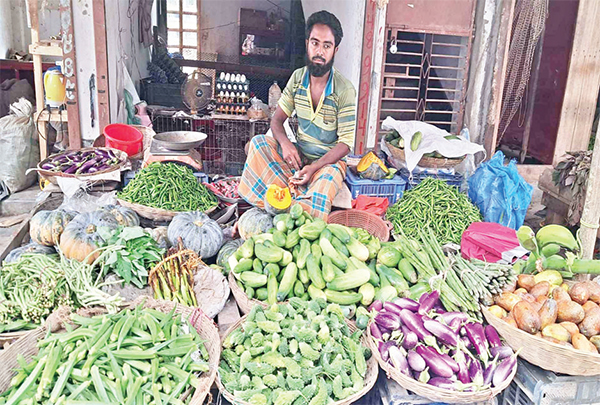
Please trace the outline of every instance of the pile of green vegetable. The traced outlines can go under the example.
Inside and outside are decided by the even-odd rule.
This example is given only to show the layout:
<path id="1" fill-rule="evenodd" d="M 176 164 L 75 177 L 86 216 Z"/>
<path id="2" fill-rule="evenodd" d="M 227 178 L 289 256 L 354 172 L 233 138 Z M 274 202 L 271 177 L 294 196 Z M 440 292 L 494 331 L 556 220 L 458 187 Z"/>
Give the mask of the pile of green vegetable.
<path id="1" fill-rule="evenodd" d="M 233 331 L 224 339 L 219 370 L 220 381 L 228 391 L 236 397 L 255 405 L 323 405 L 334 400 L 341 400 L 362 390 L 371 352 L 360 344 L 361 331 L 351 333 L 345 322 L 340 306 L 333 304 L 328 304 L 323 300 L 304 301 L 296 297 L 289 299 L 289 304 L 275 304 L 265 311 L 259 306 L 254 306 L 241 327 Z"/>
<path id="2" fill-rule="evenodd" d="M 306 300 L 320 298 L 332 303 L 343 305 L 346 313 L 352 318 L 358 304 L 368 306 L 374 299 L 390 300 L 408 289 L 408 285 L 402 274 L 386 267 L 377 265 L 376 260 L 381 245 L 378 239 L 362 229 L 352 229 L 339 224 L 328 224 L 320 219 L 314 219 L 297 204 L 292 206 L 289 213 L 276 215 L 273 219 L 274 227 L 267 233 L 255 235 L 244 242 L 229 258 L 227 264 L 232 271 L 240 286 L 250 298 L 255 298 L 272 304 L 295 296 Z M 366 326 L 367 318 L 363 318 L 362 327 Z M 366 315 L 363 308 L 362 314 Z"/>
<path id="3" fill-rule="evenodd" d="M 431 178 L 427 178 L 415 187 L 405 192 L 400 200 L 388 208 L 386 218 L 391 221 L 397 234 L 404 234 L 409 237 L 416 238 L 419 229 L 430 227 L 438 240 L 444 244 L 450 242 L 460 244 L 462 234 L 471 223 L 481 221 L 482 217 L 478 209 L 470 201 L 467 195 L 460 193 L 457 188 L 449 185 L 442 180 Z"/>
<path id="4" fill-rule="evenodd" d="M 215 195 L 199 182 L 190 168 L 178 164 L 154 162 L 139 171 L 136 175 L 117 196 L 125 201 L 150 207 L 179 212 L 186 211 L 206 211 L 218 205 L 218 201 Z"/>
<path id="5" fill-rule="evenodd" d="M 50 334 L 39 342 L 40 352 L 28 363 L 21 359 L 21 366 L 11 383 L 11 387 L 0 396 L 0 404 L 7 405 L 34 403 L 73 404 L 83 403 L 90 404 L 109 403 L 128 404 L 158 404 L 177 403 L 180 396 L 189 386 L 196 387 L 198 383 L 197 373 L 209 371 L 208 352 L 196 330 L 187 322 L 174 315 L 174 309 L 169 315 L 155 310 L 138 307 L 132 311 L 128 310 L 112 315 L 105 315 L 88 318 L 72 315 L 72 320 L 78 328 L 64 333 Z"/>

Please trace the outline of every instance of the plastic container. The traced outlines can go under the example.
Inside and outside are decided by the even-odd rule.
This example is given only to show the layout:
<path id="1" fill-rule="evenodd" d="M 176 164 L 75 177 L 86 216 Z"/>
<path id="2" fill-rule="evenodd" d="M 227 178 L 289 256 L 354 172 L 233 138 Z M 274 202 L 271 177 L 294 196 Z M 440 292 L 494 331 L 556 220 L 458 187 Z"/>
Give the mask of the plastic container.
<path id="1" fill-rule="evenodd" d="M 139 130 L 132 126 L 124 124 L 109 124 L 104 128 L 105 144 L 106 146 L 121 150 L 125 152 L 130 156 L 136 155 L 142 150 L 143 142 L 143 135 Z"/>
<path id="2" fill-rule="evenodd" d="M 356 199 L 360 195 L 364 195 L 378 197 L 387 197 L 391 205 L 401 198 L 405 190 L 406 184 L 406 180 L 397 175 L 392 179 L 386 180 L 386 179 L 377 181 L 368 179 L 362 179 L 355 174 L 351 169 L 348 169 L 346 175 L 346 182 L 350 190 L 353 199 Z"/>
<path id="3" fill-rule="evenodd" d="M 282 92 L 276 81 L 271 86 L 269 89 L 268 100 L 269 111 L 271 116 L 273 115 L 277 107 L 279 99 L 281 98 Z"/>
<path id="4" fill-rule="evenodd" d="M 596 376 L 587 376 L 583 377 L 560 375 L 542 369 L 519 358 L 517 372 L 515 378 L 511 384 L 503 393 L 501 405 L 528 405 L 532 404 L 543 405 L 583 405 L 600 404 L 600 379 Z"/>
<path id="5" fill-rule="evenodd" d="M 399 173 L 406 182 L 406 190 L 413 188 L 426 178 L 431 177 L 442 180 L 451 186 L 460 187 L 463 181 L 463 176 L 459 174 L 449 174 L 438 171 L 434 173 L 430 173 L 426 171 L 418 172 L 414 171 L 411 179 L 410 172 L 406 169 L 400 169 Z"/>

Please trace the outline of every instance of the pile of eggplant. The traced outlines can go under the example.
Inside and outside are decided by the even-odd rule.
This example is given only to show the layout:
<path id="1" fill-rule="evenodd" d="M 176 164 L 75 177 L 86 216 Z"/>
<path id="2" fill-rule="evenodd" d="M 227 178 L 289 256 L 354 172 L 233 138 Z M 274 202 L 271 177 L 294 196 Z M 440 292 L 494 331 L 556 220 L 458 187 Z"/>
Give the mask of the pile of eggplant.
<path id="1" fill-rule="evenodd" d="M 402 373 L 420 382 L 443 389 L 455 391 L 473 392 L 503 385 L 510 377 L 517 364 L 517 355 L 510 347 L 503 345 L 495 328 L 490 325 L 484 327 L 481 323 L 470 319 L 467 314 L 460 312 L 445 312 L 439 299 L 439 292 L 434 290 L 430 293 L 423 294 L 418 302 L 407 298 L 397 298 L 392 301 L 383 303 L 376 301 L 370 305 L 370 311 L 374 315 L 370 327 L 370 333 L 377 344 L 381 358 Z"/>
<path id="2" fill-rule="evenodd" d="M 119 156 L 113 150 L 106 148 L 93 148 L 74 151 L 66 151 L 49 157 L 46 162 L 42 163 L 40 167 L 45 170 L 56 172 L 61 172 L 66 174 L 81 175 L 93 174 L 105 171 L 121 163 Z"/>

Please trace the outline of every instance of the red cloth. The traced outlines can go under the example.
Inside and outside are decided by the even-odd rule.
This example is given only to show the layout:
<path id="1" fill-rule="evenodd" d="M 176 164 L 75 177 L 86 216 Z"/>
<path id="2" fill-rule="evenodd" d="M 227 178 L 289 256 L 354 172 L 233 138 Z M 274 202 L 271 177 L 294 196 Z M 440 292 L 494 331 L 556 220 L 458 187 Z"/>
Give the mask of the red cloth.
<path id="1" fill-rule="evenodd" d="M 517 258 L 523 256 L 527 251 L 520 246 L 515 230 L 496 223 L 480 222 L 474 222 L 463 233 L 461 241 L 461 248 L 462 256 L 466 259 L 474 258 L 488 262 L 493 263 L 503 260 L 511 262 L 513 258 Z"/>
<path id="2" fill-rule="evenodd" d="M 359 195 L 356 199 L 352 201 L 352 207 L 355 209 L 368 212 L 376 215 L 381 216 L 385 213 L 389 205 L 389 201 L 388 198 L 382 197 L 374 197 L 363 195 Z"/>

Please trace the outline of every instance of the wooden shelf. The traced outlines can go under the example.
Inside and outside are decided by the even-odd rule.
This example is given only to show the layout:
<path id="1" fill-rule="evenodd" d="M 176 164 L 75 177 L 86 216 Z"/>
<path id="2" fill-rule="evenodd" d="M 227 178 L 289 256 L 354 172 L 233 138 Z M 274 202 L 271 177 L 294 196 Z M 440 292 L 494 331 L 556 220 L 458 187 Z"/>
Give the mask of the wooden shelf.
<path id="1" fill-rule="evenodd" d="M 36 117 L 36 121 L 46 122 L 47 121 L 60 122 L 61 120 L 64 122 L 68 122 L 68 115 L 66 110 L 63 110 L 59 115 L 59 111 L 53 111 L 50 115 L 47 110 L 42 110 Z"/>
<path id="2" fill-rule="evenodd" d="M 62 49 L 62 45 L 61 41 L 57 40 L 49 40 L 45 41 L 40 41 L 29 45 L 29 53 L 33 55 L 49 56 L 53 56 L 62 57 L 63 54 Z"/>
<path id="3" fill-rule="evenodd" d="M 283 31 L 270 30 L 265 28 L 259 28 L 247 26 L 240 26 L 240 34 L 249 34 L 258 36 L 285 39 L 285 32 Z"/>

